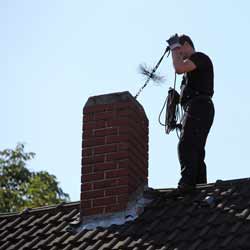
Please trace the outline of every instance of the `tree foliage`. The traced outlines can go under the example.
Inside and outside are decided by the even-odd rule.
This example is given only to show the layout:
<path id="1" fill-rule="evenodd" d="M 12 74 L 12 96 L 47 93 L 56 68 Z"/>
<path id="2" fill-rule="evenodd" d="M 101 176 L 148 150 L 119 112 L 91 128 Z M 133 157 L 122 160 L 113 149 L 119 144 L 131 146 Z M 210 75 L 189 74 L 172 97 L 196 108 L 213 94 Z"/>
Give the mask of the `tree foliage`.
<path id="1" fill-rule="evenodd" d="M 25 208 L 29 208 L 50 205 L 59 203 L 65 201 L 69 201 L 69 195 L 63 192 L 55 176 L 45 171 L 35 172 L 29 170 L 26 166 L 28 161 L 35 157 L 35 153 L 31 152 L 24 152 L 24 144 L 17 144 L 16 149 L 6 149 L 0 152 L 0 213 L 7 212 L 17 212 L 22 210 Z"/>

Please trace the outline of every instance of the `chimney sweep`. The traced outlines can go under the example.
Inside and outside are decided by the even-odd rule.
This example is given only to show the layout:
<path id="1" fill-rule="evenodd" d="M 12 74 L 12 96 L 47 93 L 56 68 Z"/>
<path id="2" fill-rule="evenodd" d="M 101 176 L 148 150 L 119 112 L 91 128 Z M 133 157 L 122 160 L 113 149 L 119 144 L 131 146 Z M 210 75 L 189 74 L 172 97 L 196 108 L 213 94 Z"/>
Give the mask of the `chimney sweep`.
<path id="1" fill-rule="evenodd" d="M 206 165 L 204 160 L 205 158 L 205 148 L 206 140 L 214 119 L 214 106 L 212 101 L 212 97 L 214 92 L 214 78 L 213 65 L 210 58 L 205 54 L 201 52 L 196 52 L 192 41 L 190 37 L 186 35 L 179 36 L 175 34 L 168 39 L 167 41 L 172 54 L 172 58 L 174 69 L 177 74 L 183 74 L 183 79 L 181 84 L 180 103 L 184 110 L 184 114 L 182 118 L 182 125 L 178 147 L 178 154 L 181 167 L 181 178 L 178 185 L 179 190 L 184 192 L 191 191 L 195 188 L 196 184 L 207 183 Z"/>

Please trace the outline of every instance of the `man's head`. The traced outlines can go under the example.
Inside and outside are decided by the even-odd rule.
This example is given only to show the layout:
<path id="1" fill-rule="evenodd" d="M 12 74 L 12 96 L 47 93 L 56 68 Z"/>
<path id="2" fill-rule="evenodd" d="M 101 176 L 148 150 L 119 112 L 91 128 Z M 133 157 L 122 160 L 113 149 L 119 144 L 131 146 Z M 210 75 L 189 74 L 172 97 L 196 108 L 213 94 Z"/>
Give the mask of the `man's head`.
<path id="1" fill-rule="evenodd" d="M 181 44 L 180 51 L 180 52 L 184 59 L 186 59 L 190 57 L 195 51 L 195 48 L 193 43 L 190 37 L 186 35 L 185 36 L 184 34 L 179 36 L 179 43 Z"/>

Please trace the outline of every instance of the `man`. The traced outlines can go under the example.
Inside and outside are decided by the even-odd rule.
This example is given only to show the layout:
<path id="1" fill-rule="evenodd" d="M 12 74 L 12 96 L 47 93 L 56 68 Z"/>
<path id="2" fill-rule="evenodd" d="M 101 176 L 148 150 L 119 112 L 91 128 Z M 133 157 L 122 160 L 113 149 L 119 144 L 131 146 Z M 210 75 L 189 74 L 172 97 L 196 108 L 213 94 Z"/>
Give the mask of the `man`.
<path id="1" fill-rule="evenodd" d="M 184 74 L 181 86 L 180 102 L 185 112 L 182 121 L 182 128 L 178 148 L 178 154 L 181 167 L 181 178 L 178 185 L 179 190 L 184 191 L 190 191 L 195 188 L 196 184 L 207 183 L 206 165 L 204 161 L 205 157 L 205 148 L 206 140 L 214 118 L 214 107 L 211 99 L 214 93 L 213 86 L 213 80 L 214 76 L 212 63 L 209 57 L 203 53 L 199 52 L 196 52 L 191 38 L 186 35 L 181 35 L 179 38 L 177 34 L 168 40 L 167 41 L 172 53 L 173 66 L 177 74 Z"/>

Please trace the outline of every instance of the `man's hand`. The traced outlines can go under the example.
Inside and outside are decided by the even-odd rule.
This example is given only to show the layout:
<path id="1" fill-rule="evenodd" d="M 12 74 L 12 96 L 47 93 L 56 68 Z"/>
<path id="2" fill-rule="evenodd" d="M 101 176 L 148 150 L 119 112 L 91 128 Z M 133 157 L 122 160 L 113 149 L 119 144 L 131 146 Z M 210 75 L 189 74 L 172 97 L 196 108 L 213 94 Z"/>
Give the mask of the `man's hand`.
<path id="1" fill-rule="evenodd" d="M 168 45 L 169 43 L 169 48 L 172 50 L 176 48 L 181 47 L 180 43 L 179 42 L 179 38 L 177 34 L 176 34 L 172 36 L 167 40 Z"/>

